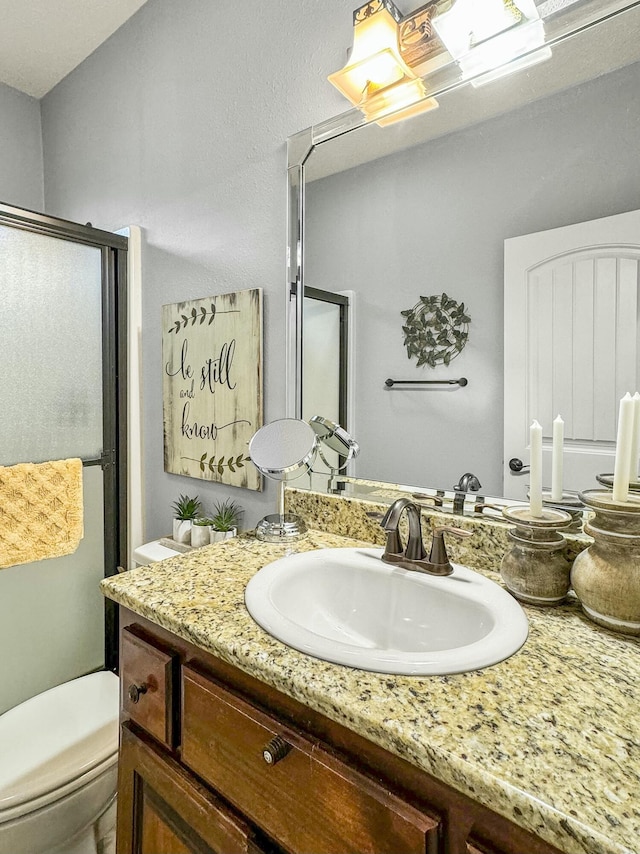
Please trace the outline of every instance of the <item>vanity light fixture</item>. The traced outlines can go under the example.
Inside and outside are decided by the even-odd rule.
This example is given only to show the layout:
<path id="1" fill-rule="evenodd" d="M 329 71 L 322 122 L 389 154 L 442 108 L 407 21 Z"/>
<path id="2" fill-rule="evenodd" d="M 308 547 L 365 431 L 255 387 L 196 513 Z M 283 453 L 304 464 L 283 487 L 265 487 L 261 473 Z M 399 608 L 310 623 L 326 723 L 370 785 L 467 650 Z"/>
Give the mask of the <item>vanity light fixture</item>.
<path id="1" fill-rule="evenodd" d="M 398 26 L 402 17 L 392 0 L 372 0 L 354 11 L 353 16 L 354 27 L 353 44 L 348 64 L 342 69 L 330 75 L 328 79 L 349 101 L 360 109 L 368 120 L 372 120 L 381 125 L 386 125 L 437 107 L 437 100 L 426 98 L 426 90 L 420 77 L 410 68 L 401 55 L 398 37 Z"/>
<path id="2" fill-rule="evenodd" d="M 545 39 L 544 26 L 534 0 L 454 0 L 439 5 L 438 12 L 433 18 L 434 28 L 449 53 L 458 63 L 465 79 L 471 77 L 472 85 L 479 86 L 512 72 L 551 58 L 551 48 L 543 48 Z"/>
<path id="3" fill-rule="evenodd" d="M 469 78 L 474 86 L 482 85 L 507 74 L 545 60 L 551 56 L 551 49 L 545 46 L 544 24 L 533 0 L 431 0 L 406 16 L 402 16 L 392 0 L 371 0 L 353 12 L 353 45 L 347 66 L 329 76 L 329 80 L 350 102 L 361 110 L 367 120 L 384 126 L 435 108 L 439 102 L 427 96 L 426 76 L 453 59 L 458 63 L 464 80 Z"/>

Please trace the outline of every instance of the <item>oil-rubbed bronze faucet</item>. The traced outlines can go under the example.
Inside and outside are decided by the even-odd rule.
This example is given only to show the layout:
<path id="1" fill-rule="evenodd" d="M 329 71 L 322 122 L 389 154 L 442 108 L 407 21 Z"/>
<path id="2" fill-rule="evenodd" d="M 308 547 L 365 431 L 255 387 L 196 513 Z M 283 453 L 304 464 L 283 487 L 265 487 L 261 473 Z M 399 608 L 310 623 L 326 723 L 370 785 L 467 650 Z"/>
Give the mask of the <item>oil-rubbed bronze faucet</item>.
<path id="1" fill-rule="evenodd" d="M 452 488 L 457 492 L 467 492 L 471 491 L 476 492 L 481 489 L 481 485 L 477 477 L 472 472 L 467 472 L 461 476 L 458 483 Z"/>
<path id="2" fill-rule="evenodd" d="M 422 537 L 420 508 L 413 502 L 406 498 L 399 498 L 392 504 L 380 523 L 386 533 L 386 541 L 385 550 L 382 556 L 383 561 L 411 570 L 436 575 L 446 576 L 453 572 L 453 568 L 447 556 L 444 535 L 446 531 L 460 538 L 471 537 L 471 532 L 448 526 L 434 528 L 431 551 L 427 559 Z M 406 546 L 403 548 L 399 532 L 399 523 L 404 511 L 407 515 L 409 530 Z"/>

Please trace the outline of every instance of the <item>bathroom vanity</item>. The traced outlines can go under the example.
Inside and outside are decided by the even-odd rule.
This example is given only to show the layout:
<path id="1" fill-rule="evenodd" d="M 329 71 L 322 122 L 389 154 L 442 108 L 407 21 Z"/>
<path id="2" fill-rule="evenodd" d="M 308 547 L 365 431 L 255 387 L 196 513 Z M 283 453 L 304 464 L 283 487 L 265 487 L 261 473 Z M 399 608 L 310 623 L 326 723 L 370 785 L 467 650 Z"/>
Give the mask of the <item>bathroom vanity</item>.
<path id="1" fill-rule="evenodd" d="M 310 658 L 276 641 L 254 623 L 244 607 L 245 584 L 260 567 L 283 556 L 292 546 L 265 544 L 246 536 L 105 580 L 102 591 L 121 606 L 122 729 L 118 828 L 118 854 L 181 854 L 185 852 L 421 852 L 425 854 L 634 854 L 640 851 L 640 753 L 636 735 L 640 683 L 639 642 L 611 634 L 585 621 L 576 602 L 554 609 L 527 609 L 531 633 L 525 646 L 507 661 L 481 671 L 445 677 L 388 676 L 351 669 Z M 340 536 L 312 531 L 294 550 L 363 545 Z"/>

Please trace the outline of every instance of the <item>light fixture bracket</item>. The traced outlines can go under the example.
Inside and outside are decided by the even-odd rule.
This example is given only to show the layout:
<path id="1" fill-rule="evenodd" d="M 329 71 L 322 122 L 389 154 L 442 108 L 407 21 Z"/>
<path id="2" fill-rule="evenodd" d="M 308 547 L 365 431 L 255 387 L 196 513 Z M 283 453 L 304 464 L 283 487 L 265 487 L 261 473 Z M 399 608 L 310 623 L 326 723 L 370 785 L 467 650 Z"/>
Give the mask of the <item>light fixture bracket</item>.
<path id="1" fill-rule="evenodd" d="M 400 54 L 406 64 L 422 77 L 422 68 L 427 62 L 432 63 L 436 60 L 437 64 L 444 64 L 449 58 L 447 51 L 435 32 L 432 21 L 443 5 L 442 0 L 432 0 L 402 18 L 399 23 L 398 38 Z"/>
<path id="2" fill-rule="evenodd" d="M 402 19 L 402 15 L 392 0 L 371 0 L 357 9 L 353 13 L 353 22 L 354 26 L 368 19 L 382 9 L 386 9 L 398 24 Z"/>

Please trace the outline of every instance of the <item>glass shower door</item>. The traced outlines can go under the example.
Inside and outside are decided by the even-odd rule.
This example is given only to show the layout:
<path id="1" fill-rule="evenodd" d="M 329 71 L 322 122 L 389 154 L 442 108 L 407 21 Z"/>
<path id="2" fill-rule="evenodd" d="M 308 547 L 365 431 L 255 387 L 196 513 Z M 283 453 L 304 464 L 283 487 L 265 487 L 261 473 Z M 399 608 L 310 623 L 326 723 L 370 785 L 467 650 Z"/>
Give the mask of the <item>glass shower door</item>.
<path id="1" fill-rule="evenodd" d="M 118 537 L 105 521 L 118 519 L 111 512 L 105 517 L 105 471 L 114 464 L 114 447 L 105 447 L 105 401 L 115 396 L 105 394 L 105 359 L 114 349 L 105 339 L 110 302 L 105 298 L 105 247 L 0 223 L 0 466 L 75 458 L 83 460 L 83 538 L 74 554 L 0 569 L 0 713 L 43 690 L 105 665 L 105 606 L 98 586 L 105 573 L 105 537 Z"/>

